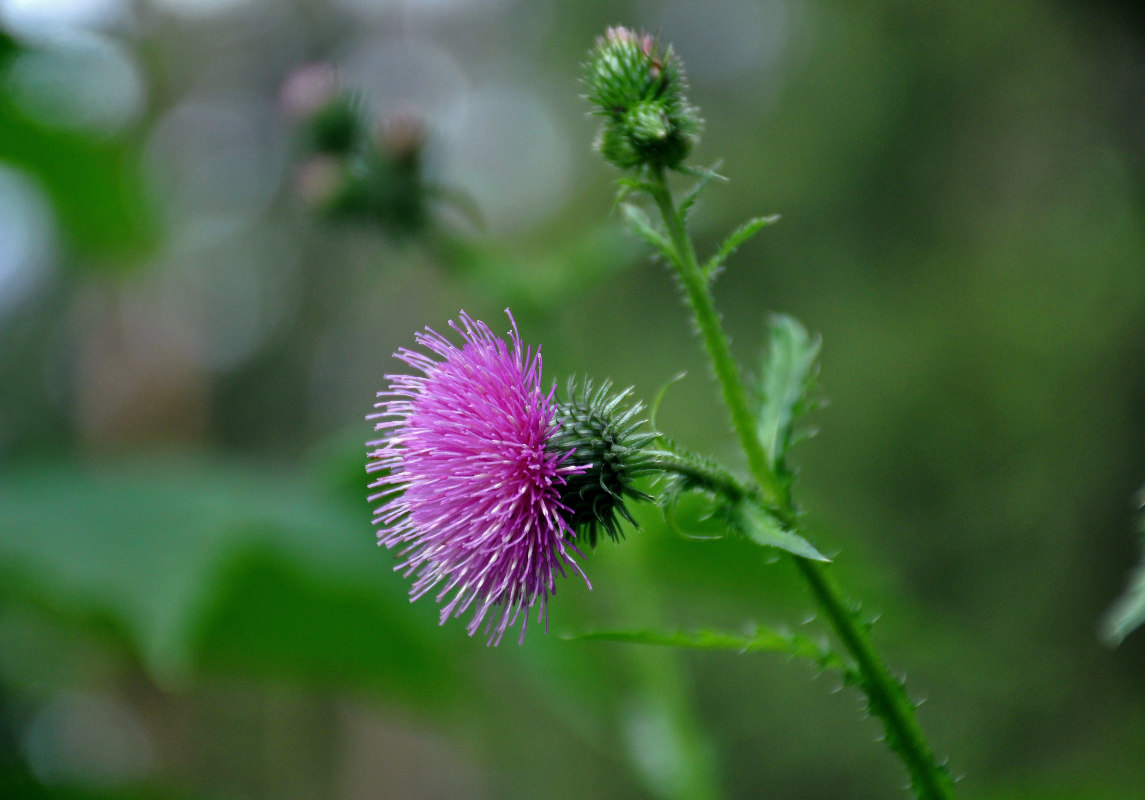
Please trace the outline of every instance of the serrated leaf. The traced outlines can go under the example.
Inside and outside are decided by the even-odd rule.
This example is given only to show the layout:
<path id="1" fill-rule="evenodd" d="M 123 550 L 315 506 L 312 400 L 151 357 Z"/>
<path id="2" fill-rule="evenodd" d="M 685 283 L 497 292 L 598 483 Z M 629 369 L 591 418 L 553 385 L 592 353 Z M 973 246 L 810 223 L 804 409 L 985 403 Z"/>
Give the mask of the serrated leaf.
<path id="1" fill-rule="evenodd" d="M 729 521 L 743 535 L 755 543 L 765 547 L 774 547 L 804 558 L 818 561 L 827 562 L 831 560 L 818 551 L 810 542 L 792 530 L 773 514 L 769 512 L 752 499 L 746 498 L 731 506 L 728 511 Z"/>
<path id="2" fill-rule="evenodd" d="M 764 217 L 755 217 L 738 226 L 724 241 L 716 253 L 705 264 L 702 270 L 706 278 L 711 278 L 723 265 L 730 256 L 743 244 L 751 238 L 764 227 L 779 220 L 778 215 Z"/>
<path id="3" fill-rule="evenodd" d="M 663 234 L 656 230 L 646 213 L 637 206 L 625 202 L 621 207 L 621 211 L 629 227 L 633 231 L 661 253 L 666 258 L 670 261 L 674 261 L 676 257 L 674 248 L 671 243 Z"/>
<path id="4" fill-rule="evenodd" d="M 710 630 L 661 632 L 642 630 L 629 631 L 619 630 L 595 631 L 577 635 L 565 635 L 565 639 L 573 641 L 606 641 L 710 651 L 730 650 L 742 653 L 757 652 L 769 652 L 782 653 L 806 659 L 826 668 L 845 669 L 839 657 L 805 636 L 781 632 L 758 625 L 754 632 L 748 635 L 742 635 Z"/>
<path id="5" fill-rule="evenodd" d="M 798 321 L 788 315 L 776 315 L 772 321 L 763 363 L 760 389 L 761 399 L 757 432 L 770 465 L 778 472 L 784 472 L 784 458 L 793 441 L 793 422 L 814 405 L 808 396 L 817 371 L 817 360 L 821 347 L 820 337 L 811 337 Z"/>

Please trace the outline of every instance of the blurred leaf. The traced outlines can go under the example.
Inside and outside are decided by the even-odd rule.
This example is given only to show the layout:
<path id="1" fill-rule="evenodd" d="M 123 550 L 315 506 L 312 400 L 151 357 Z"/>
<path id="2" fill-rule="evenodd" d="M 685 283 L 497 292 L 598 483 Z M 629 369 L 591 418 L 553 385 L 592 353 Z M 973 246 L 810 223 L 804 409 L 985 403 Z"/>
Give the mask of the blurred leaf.
<path id="1" fill-rule="evenodd" d="M 719 650 L 733 650 L 741 653 L 756 652 L 776 652 L 806 659 L 826 668 L 843 670 L 844 666 L 838 656 L 805 636 L 780 632 L 758 625 L 751 635 L 740 635 L 708 630 L 689 632 L 678 631 L 662 633 L 644 630 L 632 631 L 597 631 L 564 637 L 573 641 L 608 641 L 712 651 Z"/>
<path id="2" fill-rule="evenodd" d="M 444 264 L 466 279 L 474 290 L 516 309 L 528 306 L 547 309 L 558 303 L 567 303 L 572 294 L 598 284 L 608 275 L 629 266 L 638 255 L 639 246 L 614 224 L 605 224 L 563 241 L 554 241 L 552 237 L 512 255 L 501 248 L 440 235 L 434 242 Z"/>
<path id="3" fill-rule="evenodd" d="M 19 46 L 13 38 L 2 29 L 0 29 L 0 68 L 4 67 L 11 56 L 19 52 Z"/>
<path id="4" fill-rule="evenodd" d="M 0 796 L 9 800 L 177 800 L 188 797 L 185 793 L 169 787 L 154 785 L 119 787 L 86 787 L 67 785 L 44 785 L 25 772 L 16 770 L 6 771 L 0 764 Z"/>
<path id="5" fill-rule="evenodd" d="M 1117 646 L 1131 633 L 1145 622 L 1145 555 L 1131 577 L 1129 586 L 1107 614 L 1102 624 L 1102 638 L 1112 646 Z"/>
<path id="6" fill-rule="evenodd" d="M 722 165 L 722 160 L 718 160 L 709 168 L 686 168 L 681 171 L 699 178 L 696 182 L 688 191 L 681 200 L 679 204 L 679 210 L 681 217 L 687 217 L 702 192 L 713 179 L 728 180 L 717 172 Z"/>
<path id="7" fill-rule="evenodd" d="M 654 183 L 640 178 L 632 177 L 623 177 L 616 181 L 618 192 L 615 201 L 616 204 L 620 204 L 630 196 L 637 193 L 644 193 L 650 195 L 654 195 L 658 190 L 658 186 Z"/>
<path id="8" fill-rule="evenodd" d="M 772 318 L 762 369 L 760 387 L 761 403 L 758 422 L 758 433 L 770 465 L 781 474 L 786 472 L 784 461 L 788 449 L 793 442 L 793 426 L 796 419 L 814 407 L 814 403 L 808 396 L 817 373 L 817 359 L 821 346 L 819 337 L 812 338 L 798 321 L 788 315 L 776 315 Z"/>
<path id="9" fill-rule="evenodd" d="M 703 265 L 702 270 L 704 276 L 710 279 L 723 267 L 726 261 L 738 248 L 766 226 L 779 220 L 778 215 L 763 217 L 755 217 L 738 226 L 723 242 L 716 253 Z"/>
<path id="10" fill-rule="evenodd" d="M 170 456 L 164 460 L 140 458 L 84 469 L 69 465 L 48 465 L 0 473 L 0 592 L 36 602 L 78 622 L 109 622 L 124 635 L 156 680 L 166 684 L 182 681 L 201 669 L 221 667 L 263 675 L 270 674 L 376 686 L 400 691 L 403 697 L 431 700 L 456 686 L 456 673 L 430 637 L 435 628 L 415 624 L 401 580 L 392 579 L 389 559 L 379 558 L 364 501 L 361 515 L 314 492 L 304 479 L 260 465 L 247 466 Z"/>
<path id="11" fill-rule="evenodd" d="M 636 205 L 629 203 L 623 203 L 620 210 L 630 229 L 663 255 L 668 261 L 672 261 L 676 258 L 673 246 L 663 234 L 656 230 L 646 213 Z"/>
<path id="12" fill-rule="evenodd" d="M 137 144 L 125 139 L 101 139 L 75 132 L 57 129 L 29 119 L 18 110 L 0 83 L 0 161 L 27 171 L 38 178 L 51 200 L 59 222 L 70 244 L 78 254 L 98 259 L 138 255 L 151 243 L 154 234 L 153 223 L 145 198 L 144 186 L 135 155 Z M 4 44 L 0 40 L 0 63 L 4 58 Z M 111 259 L 107 264 L 120 267 Z"/>
<path id="13" fill-rule="evenodd" d="M 446 695 L 457 682 L 448 658 L 420 635 L 419 616 L 412 613 L 404 595 L 379 602 L 377 589 L 312 573 L 301 564 L 264 545 L 229 559 L 216 585 L 213 598 L 196 630 L 193 646 L 199 669 L 246 672 L 269 678 L 290 678 L 324 686 L 346 684 L 382 686 L 399 697 L 433 699 Z M 379 572 L 388 571 L 389 559 L 375 565 Z"/>
<path id="14" fill-rule="evenodd" d="M 761 546 L 778 548 L 804 558 L 830 563 L 830 559 L 821 554 L 811 543 L 793 531 L 774 515 L 749 498 L 744 498 L 729 508 L 729 519 L 732 525 L 745 536 Z"/>

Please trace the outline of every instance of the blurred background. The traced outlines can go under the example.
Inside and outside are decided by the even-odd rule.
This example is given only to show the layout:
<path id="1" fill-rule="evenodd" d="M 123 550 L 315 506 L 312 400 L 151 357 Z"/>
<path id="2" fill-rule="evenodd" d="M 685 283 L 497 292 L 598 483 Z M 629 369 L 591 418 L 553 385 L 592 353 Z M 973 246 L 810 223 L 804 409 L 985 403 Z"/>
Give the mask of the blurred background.
<path id="1" fill-rule="evenodd" d="M 754 371 L 770 310 L 791 312 L 824 338 L 819 436 L 797 450 L 800 496 L 819 547 L 835 555 L 837 575 L 873 618 L 875 640 L 921 705 L 921 722 L 971 798 L 1139 798 L 1145 795 L 1145 631 L 1112 650 L 1098 640 L 1100 622 L 1141 555 L 1134 497 L 1145 477 L 1145 22 L 1136 3 L 729 0 L 564 3 L 536 0 L 0 0 L 0 796 L 56 798 L 862 798 L 899 796 L 906 777 L 882 747 L 855 691 L 807 665 L 764 654 L 683 653 L 561 638 L 597 628 L 748 630 L 754 622 L 825 636 L 791 564 L 738 542 L 687 539 L 647 508 L 623 548 L 604 544 L 584 562 L 595 590 L 567 579 L 550 606 L 551 630 L 490 650 L 427 602 L 410 605 L 392 554 L 375 547 L 363 467 L 368 413 L 396 349 L 426 324 L 440 329 L 463 308 L 502 331 L 511 306 L 526 342 L 543 343 L 547 378 L 608 377 L 648 398 L 683 368 L 659 410 L 658 427 L 693 448 L 738 464 L 734 443 L 672 280 L 612 213 L 614 172 L 590 152 L 595 126 L 580 96 L 579 66 L 594 37 L 612 23 L 657 31 L 681 53 L 707 126 L 693 163 L 721 163 L 729 181 L 709 188 L 692 220 L 701 252 L 751 214 L 783 216 L 734 257 L 715 288 L 738 358 Z M 451 190 L 426 197 L 422 226 L 400 231 L 366 220 L 324 220 L 330 170 L 308 158 L 288 81 L 314 62 L 333 64 L 369 119 L 424 119 L 424 182 Z M 679 522 L 687 534 L 720 534 L 697 504 Z"/>

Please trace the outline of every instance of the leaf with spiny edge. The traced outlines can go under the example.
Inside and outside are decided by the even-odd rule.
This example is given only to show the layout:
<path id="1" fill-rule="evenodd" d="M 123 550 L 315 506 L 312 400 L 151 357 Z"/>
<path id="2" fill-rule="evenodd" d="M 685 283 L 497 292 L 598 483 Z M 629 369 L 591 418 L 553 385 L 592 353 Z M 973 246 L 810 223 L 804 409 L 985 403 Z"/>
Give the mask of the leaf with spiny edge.
<path id="1" fill-rule="evenodd" d="M 739 226 L 729 234 L 715 254 L 703 265 L 702 271 L 706 279 L 711 280 L 723 266 L 726 261 L 735 251 L 763 228 L 778 221 L 779 215 L 753 217 Z"/>
<path id="2" fill-rule="evenodd" d="M 831 561 L 804 538 L 794 531 L 775 514 L 762 507 L 754 498 L 746 497 L 734 503 L 730 503 L 725 507 L 729 523 L 744 536 L 758 545 L 777 548 L 807 559 L 824 562 Z"/>

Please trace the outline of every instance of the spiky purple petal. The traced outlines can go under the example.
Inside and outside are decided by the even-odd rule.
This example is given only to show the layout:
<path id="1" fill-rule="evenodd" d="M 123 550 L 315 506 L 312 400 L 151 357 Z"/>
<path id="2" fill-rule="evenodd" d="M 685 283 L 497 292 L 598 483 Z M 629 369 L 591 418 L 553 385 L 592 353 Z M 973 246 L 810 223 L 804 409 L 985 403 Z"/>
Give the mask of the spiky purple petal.
<path id="1" fill-rule="evenodd" d="M 368 471 L 382 473 L 371 485 L 379 544 L 391 548 L 402 544 L 396 569 L 416 577 L 410 591 L 411 601 L 436 590 L 435 599 L 442 604 L 441 623 L 474 607 L 467 631 L 473 636 L 485 621 L 489 645 L 498 645 L 506 630 L 523 617 L 520 640 L 524 639 L 530 609 L 537 607 L 537 621 L 545 621 L 547 601 L 566 565 L 587 581 L 572 555 L 581 555 L 571 543 L 570 512 L 559 497 L 566 477 L 585 468 L 564 465 L 566 456 L 545 449 L 556 428 L 554 392 L 541 390 L 541 350 L 523 347 L 514 320 L 508 343 L 493 334 L 487 325 L 461 312 L 458 323 L 449 324 L 463 339 L 461 347 L 429 328 L 414 337 L 429 354 L 401 347 L 394 355 L 422 375 L 387 374 L 388 390 L 378 393 L 377 412 L 369 416 L 383 437 L 372 443 Z"/>

